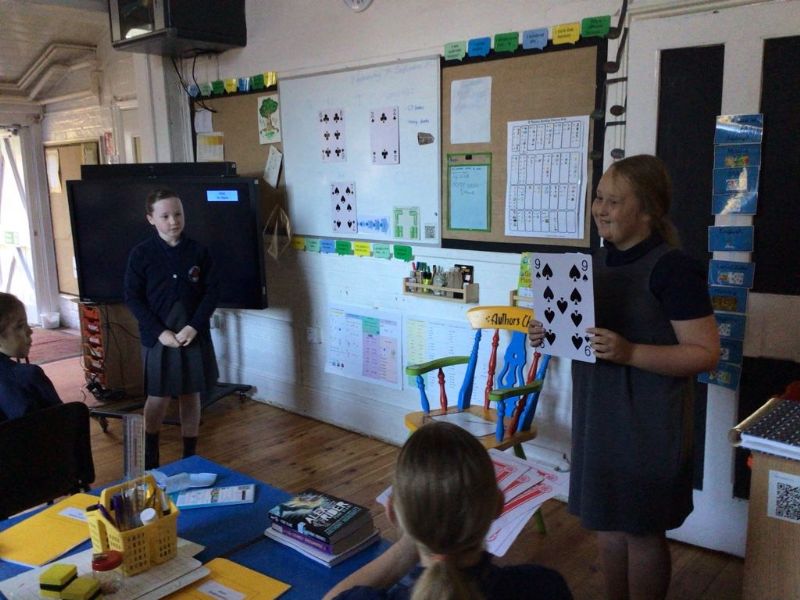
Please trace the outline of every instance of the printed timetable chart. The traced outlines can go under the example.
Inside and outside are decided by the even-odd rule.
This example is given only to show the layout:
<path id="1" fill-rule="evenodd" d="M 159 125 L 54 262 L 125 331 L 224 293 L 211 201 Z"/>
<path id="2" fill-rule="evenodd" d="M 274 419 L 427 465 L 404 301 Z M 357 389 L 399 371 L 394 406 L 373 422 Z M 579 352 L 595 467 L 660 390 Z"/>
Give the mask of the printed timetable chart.
<path id="1" fill-rule="evenodd" d="M 328 344 L 326 356 L 325 372 L 382 385 L 397 389 L 402 389 L 401 366 L 401 320 L 400 313 L 395 311 L 382 311 L 352 306 L 330 305 L 328 313 Z"/>
<path id="2" fill-rule="evenodd" d="M 508 122 L 507 175 L 505 230 L 506 236 L 576 239 L 583 237 L 585 219 L 586 175 L 586 160 L 588 148 L 589 116 L 569 117 Z"/>

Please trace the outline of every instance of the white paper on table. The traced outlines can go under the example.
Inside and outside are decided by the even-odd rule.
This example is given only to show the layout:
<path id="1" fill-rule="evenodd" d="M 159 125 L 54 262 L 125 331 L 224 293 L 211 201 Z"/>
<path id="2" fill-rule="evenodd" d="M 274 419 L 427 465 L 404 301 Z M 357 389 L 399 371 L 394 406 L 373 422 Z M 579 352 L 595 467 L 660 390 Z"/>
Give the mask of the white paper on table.
<path id="1" fill-rule="evenodd" d="M 487 536 L 486 541 L 487 550 L 496 556 L 503 556 L 511 545 L 527 522 L 546 500 L 554 497 L 557 493 L 556 488 L 549 484 L 546 479 L 522 493 L 517 495 L 505 504 L 502 514 L 494 521 Z"/>
<path id="2" fill-rule="evenodd" d="M 132 600 L 136 599 L 153 600 L 163 597 L 207 575 L 210 571 L 190 555 L 204 549 L 200 545 L 179 539 L 179 550 L 176 557 L 164 563 L 154 566 L 139 574 L 123 578 L 124 585 L 118 592 L 103 596 L 107 600 Z M 21 573 L 0 583 L 0 591 L 8 598 L 19 600 L 39 600 L 39 574 L 51 566 L 47 564 Z M 91 565 L 93 548 L 59 559 L 76 566 L 78 575 L 91 575 Z"/>

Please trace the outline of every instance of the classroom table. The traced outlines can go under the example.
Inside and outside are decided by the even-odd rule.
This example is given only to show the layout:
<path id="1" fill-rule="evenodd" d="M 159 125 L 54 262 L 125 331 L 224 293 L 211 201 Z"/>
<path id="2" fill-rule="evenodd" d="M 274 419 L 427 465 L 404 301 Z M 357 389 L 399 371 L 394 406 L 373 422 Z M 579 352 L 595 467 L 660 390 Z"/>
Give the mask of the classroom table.
<path id="1" fill-rule="evenodd" d="M 204 472 L 218 474 L 215 486 L 226 486 L 252 483 L 256 485 L 255 503 L 207 508 L 183 509 L 178 518 L 178 536 L 205 546 L 196 558 L 204 563 L 214 558 L 223 557 L 293 586 L 280 599 L 318 599 L 336 583 L 386 550 L 390 544 L 385 539 L 330 569 L 311 560 L 295 551 L 264 536 L 263 532 L 269 524 L 268 511 L 274 505 L 289 498 L 291 494 L 201 457 L 193 456 L 158 468 L 168 475 L 184 472 L 195 473 Z M 0 580 L 6 579 L 28 569 L 21 566 L 0 560 Z M 0 522 L 0 531 L 24 519 L 28 515 L 22 515 Z M 91 546 L 88 541 L 75 548 L 74 552 L 85 550 Z M 99 488 L 91 493 L 99 494 Z"/>

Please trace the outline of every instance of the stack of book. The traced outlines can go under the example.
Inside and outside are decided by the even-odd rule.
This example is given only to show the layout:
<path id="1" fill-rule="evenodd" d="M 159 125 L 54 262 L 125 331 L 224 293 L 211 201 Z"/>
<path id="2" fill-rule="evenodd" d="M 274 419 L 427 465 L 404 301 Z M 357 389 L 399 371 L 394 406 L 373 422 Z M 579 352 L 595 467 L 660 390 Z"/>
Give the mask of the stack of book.
<path id="1" fill-rule="evenodd" d="M 370 512 L 367 508 L 314 489 L 308 489 L 286 501 L 275 506 L 269 511 L 270 525 L 265 532 L 266 536 L 298 551 L 309 558 L 330 567 L 335 565 L 380 539 L 374 524 Z"/>

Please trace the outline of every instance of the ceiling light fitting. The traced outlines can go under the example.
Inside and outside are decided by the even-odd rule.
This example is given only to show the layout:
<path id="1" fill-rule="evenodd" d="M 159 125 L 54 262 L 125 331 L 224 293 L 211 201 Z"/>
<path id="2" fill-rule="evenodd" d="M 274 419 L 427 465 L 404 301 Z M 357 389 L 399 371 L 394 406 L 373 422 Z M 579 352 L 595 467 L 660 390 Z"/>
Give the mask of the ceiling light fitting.
<path id="1" fill-rule="evenodd" d="M 344 4 L 355 12 L 361 12 L 365 10 L 369 7 L 373 0 L 343 0 Z"/>

